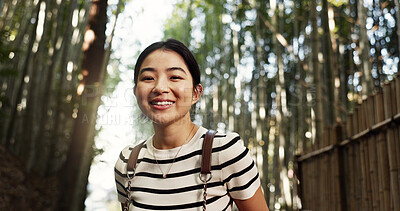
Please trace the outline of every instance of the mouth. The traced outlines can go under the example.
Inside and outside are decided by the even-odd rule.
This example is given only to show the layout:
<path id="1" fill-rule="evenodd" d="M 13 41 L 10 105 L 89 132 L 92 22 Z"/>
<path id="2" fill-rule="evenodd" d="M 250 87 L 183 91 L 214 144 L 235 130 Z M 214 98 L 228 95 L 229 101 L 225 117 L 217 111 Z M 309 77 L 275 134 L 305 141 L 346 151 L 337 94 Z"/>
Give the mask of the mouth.
<path id="1" fill-rule="evenodd" d="M 161 110 L 169 108 L 169 107 L 175 103 L 174 101 L 163 99 L 153 99 L 155 100 L 151 100 L 150 103 L 151 106 L 156 109 L 161 109 Z"/>
<path id="2" fill-rule="evenodd" d="M 153 105 L 158 105 L 160 106 L 171 105 L 175 103 L 172 101 L 151 101 L 150 104 Z"/>

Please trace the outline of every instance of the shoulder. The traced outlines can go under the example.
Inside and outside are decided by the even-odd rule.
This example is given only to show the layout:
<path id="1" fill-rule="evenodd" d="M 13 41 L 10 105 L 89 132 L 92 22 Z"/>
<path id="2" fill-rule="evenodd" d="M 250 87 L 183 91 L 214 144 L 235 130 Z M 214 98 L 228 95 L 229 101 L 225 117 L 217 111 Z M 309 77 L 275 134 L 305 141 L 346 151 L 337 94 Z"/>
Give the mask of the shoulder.
<path id="1" fill-rule="evenodd" d="M 214 146 L 219 148 L 220 151 L 226 151 L 237 152 L 238 150 L 241 151 L 245 148 L 244 144 L 239 134 L 235 132 L 220 133 L 218 132 L 215 136 L 215 142 L 216 142 Z"/>
<path id="2" fill-rule="evenodd" d="M 134 145 L 129 145 L 123 148 L 120 153 L 115 165 L 115 169 L 117 173 L 118 171 L 124 174 L 126 170 L 126 166 L 129 159 L 129 157 L 133 149 L 137 148 L 135 147 L 140 147 L 141 149 L 146 148 L 146 144 L 142 144 L 145 142 L 143 141 L 142 141 L 138 143 L 140 144 Z"/>

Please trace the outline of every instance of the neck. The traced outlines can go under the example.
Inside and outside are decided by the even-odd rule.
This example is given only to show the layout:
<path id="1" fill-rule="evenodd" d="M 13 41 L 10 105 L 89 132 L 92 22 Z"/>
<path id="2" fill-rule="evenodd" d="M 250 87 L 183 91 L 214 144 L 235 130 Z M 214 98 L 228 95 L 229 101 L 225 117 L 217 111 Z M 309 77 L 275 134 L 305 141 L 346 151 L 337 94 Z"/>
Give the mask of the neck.
<path id="1" fill-rule="evenodd" d="M 153 139 L 153 144 L 155 148 L 160 149 L 170 149 L 175 148 L 181 146 L 189 141 L 197 131 L 198 127 L 197 124 L 196 126 L 191 120 L 189 124 L 183 124 L 175 125 L 177 124 L 167 125 L 159 125 L 153 124 L 155 132 Z"/>

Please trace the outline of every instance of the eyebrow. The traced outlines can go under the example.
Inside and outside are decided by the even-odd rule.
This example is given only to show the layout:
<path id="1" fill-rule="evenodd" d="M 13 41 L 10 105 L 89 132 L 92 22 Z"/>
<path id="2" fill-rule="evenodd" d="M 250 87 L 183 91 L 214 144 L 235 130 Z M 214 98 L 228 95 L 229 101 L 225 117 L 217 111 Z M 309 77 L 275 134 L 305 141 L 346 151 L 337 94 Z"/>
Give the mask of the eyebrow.
<path id="1" fill-rule="evenodd" d="M 177 70 L 183 72 L 185 74 L 187 74 L 183 68 L 179 67 L 171 67 L 167 69 L 168 73 L 169 71 L 173 71 Z M 154 68 L 150 67 L 146 67 L 142 69 L 141 69 L 139 73 L 140 74 L 147 71 L 152 72 L 156 71 L 155 70 Z"/>

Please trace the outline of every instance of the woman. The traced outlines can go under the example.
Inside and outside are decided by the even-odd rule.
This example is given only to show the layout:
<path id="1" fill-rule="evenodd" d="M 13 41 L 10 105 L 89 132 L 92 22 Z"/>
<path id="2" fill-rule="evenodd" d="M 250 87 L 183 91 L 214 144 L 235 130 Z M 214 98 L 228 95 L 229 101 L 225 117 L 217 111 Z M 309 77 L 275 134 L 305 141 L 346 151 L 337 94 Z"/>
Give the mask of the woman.
<path id="1" fill-rule="evenodd" d="M 193 123 L 190 117 L 190 107 L 199 100 L 203 90 L 200 80 L 200 73 L 198 65 L 194 57 L 187 47 L 177 40 L 171 39 L 164 42 L 156 42 L 145 49 L 140 55 L 135 66 L 134 79 L 135 84 L 134 91 L 140 110 L 153 122 L 154 135 L 147 140 L 141 149 L 138 158 L 137 166 L 130 190 L 131 210 L 202 210 L 203 192 L 203 183 L 199 179 L 202 143 L 206 129 Z M 263 211 L 268 210 L 260 185 L 258 171 L 247 149 L 237 133 L 217 134 L 213 142 L 212 165 L 212 179 L 208 182 L 207 195 L 207 210 L 215 211 L 220 210 L 231 210 L 233 201 L 240 210 L 257 210 Z M 123 149 L 115 166 L 115 174 L 119 202 L 124 203 L 127 198 L 128 180 L 126 174 L 126 167 L 128 158 L 133 147 Z"/>

